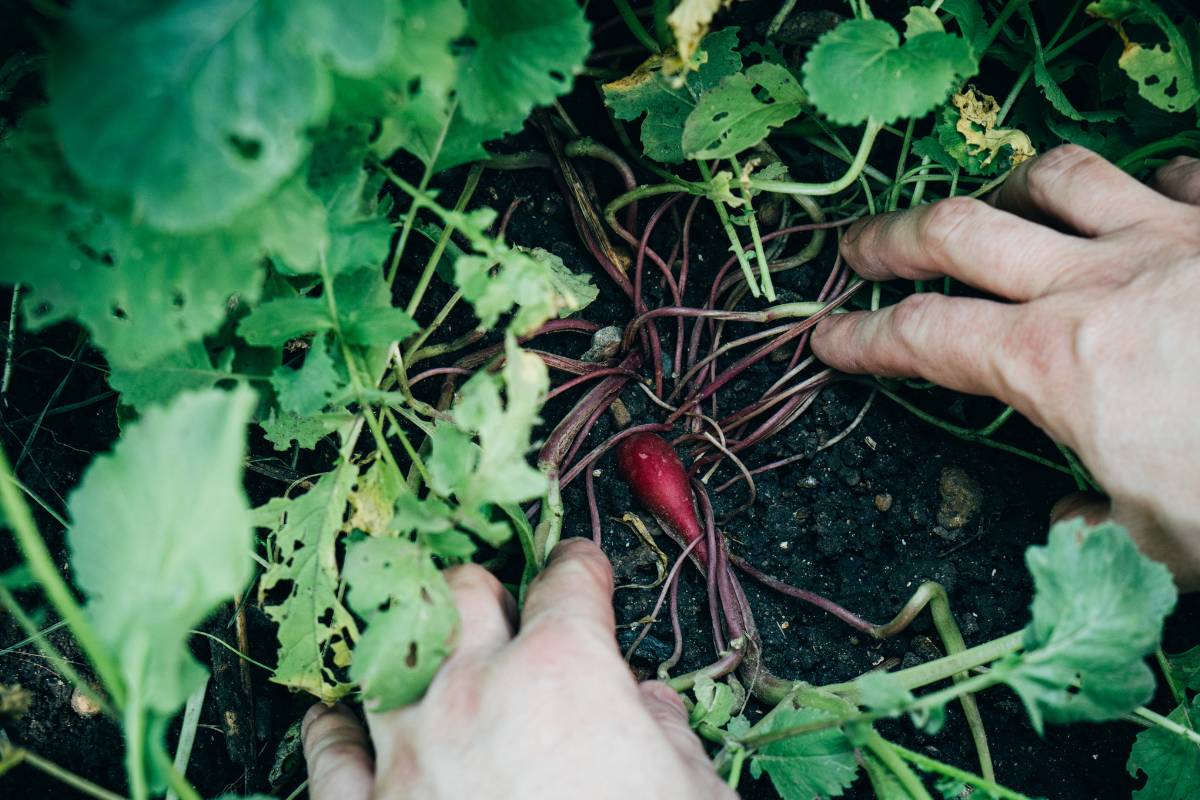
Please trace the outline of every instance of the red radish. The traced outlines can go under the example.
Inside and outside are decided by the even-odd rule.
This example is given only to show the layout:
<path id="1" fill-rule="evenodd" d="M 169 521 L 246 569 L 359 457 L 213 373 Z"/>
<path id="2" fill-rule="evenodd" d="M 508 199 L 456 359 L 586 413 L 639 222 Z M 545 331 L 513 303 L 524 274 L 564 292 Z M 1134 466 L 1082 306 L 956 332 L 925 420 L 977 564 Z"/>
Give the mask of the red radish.
<path id="1" fill-rule="evenodd" d="M 616 454 L 619 474 L 629 485 L 636 499 L 650 511 L 660 523 L 678 538 L 680 544 L 685 547 L 695 540 L 701 540 L 693 550 L 701 565 L 707 566 L 708 560 L 704 531 L 696 514 L 690 482 L 681 461 L 669 443 L 655 433 L 643 432 L 631 436 L 619 445 Z"/>

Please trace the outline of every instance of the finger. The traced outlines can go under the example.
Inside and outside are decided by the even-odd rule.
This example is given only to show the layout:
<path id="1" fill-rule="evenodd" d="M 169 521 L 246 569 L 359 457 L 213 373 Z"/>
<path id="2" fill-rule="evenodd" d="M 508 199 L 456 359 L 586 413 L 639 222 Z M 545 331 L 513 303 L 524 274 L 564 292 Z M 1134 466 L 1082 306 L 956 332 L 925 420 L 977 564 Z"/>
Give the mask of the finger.
<path id="1" fill-rule="evenodd" d="M 304 753 L 308 770 L 308 792 L 311 800 L 369 800 L 373 785 L 373 765 L 367 736 L 362 726 L 349 710 L 339 704 L 331 707 L 318 703 L 310 708 L 302 721 L 301 732 Z"/>
<path id="2" fill-rule="evenodd" d="M 454 651 L 447 663 L 483 661 L 501 649 L 513 638 L 516 615 L 516 604 L 512 597 L 495 576 L 477 564 L 468 564 L 451 568 L 444 573 L 452 591 L 460 619 L 460 635 Z"/>
<path id="3" fill-rule="evenodd" d="M 551 553 L 547 568 L 530 584 L 521 621 L 521 633 L 526 634 L 540 628 L 562 626 L 596 634 L 611 640 L 616 629 L 612 604 L 613 582 L 611 565 L 601 549 L 589 540 L 574 538 L 560 542 Z"/>
<path id="4" fill-rule="evenodd" d="M 977 288 L 1014 300 L 1026 300 L 1043 295 L 1072 267 L 1094 260 L 1091 243 L 1025 220 L 975 199 L 959 197 L 909 210 L 875 216 L 860 222 L 849 230 L 840 248 L 843 255 L 861 276 L 874 280 L 901 278 L 921 280 L 948 275 Z"/>
<path id="5" fill-rule="evenodd" d="M 1179 156 L 1157 170 L 1154 180 L 1155 188 L 1164 195 L 1174 200 L 1192 205 L 1200 205 L 1200 160 Z"/>
<path id="6" fill-rule="evenodd" d="M 639 694 L 643 704 L 670 744 L 688 766 L 694 769 L 711 771 L 713 767 L 698 737 L 690 726 L 687 710 L 678 694 L 666 684 L 659 681 L 646 681 L 639 684 Z"/>
<path id="7" fill-rule="evenodd" d="M 1089 238 L 1116 232 L 1148 221 L 1162 214 L 1170 205 L 1164 197 L 1093 152 L 1076 145 L 1064 145 L 1020 165 L 990 199 L 997 207 L 1031 220 L 1058 223 Z"/>
<path id="8" fill-rule="evenodd" d="M 817 357 L 829 365 L 845 372 L 900 377 L 920 377 L 956 391 L 987 395 L 1011 402 L 1013 393 L 1006 373 L 1012 368 L 1011 359 L 1002 359 L 1003 343 L 1015 326 L 1021 307 L 972 298 L 949 298 L 937 293 L 923 293 L 909 296 L 899 303 L 874 312 L 857 312 L 825 318 L 814 331 L 811 346 Z"/>
<path id="9" fill-rule="evenodd" d="M 1089 525 L 1095 525 L 1108 519 L 1111 514 L 1111 505 L 1107 499 L 1088 492 L 1077 492 L 1066 495 L 1056 502 L 1050 511 L 1050 521 L 1051 525 L 1072 519 L 1080 518 Z"/>

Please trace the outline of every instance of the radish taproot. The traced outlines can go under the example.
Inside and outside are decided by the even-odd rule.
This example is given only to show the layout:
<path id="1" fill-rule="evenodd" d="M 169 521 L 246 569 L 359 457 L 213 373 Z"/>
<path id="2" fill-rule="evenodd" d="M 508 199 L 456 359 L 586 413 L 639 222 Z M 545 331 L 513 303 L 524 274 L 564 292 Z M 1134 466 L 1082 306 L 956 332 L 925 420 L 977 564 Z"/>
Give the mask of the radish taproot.
<path id="1" fill-rule="evenodd" d="M 676 537 L 682 546 L 690 545 L 692 541 L 700 540 L 694 550 L 697 559 L 704 568 L 709 563 L 704 530 L 699 521 L 688 476 L 676 452 L 666 440 L 654 433 L 645 432 L 633 435 L 619 445 L 616 456 L 619 475 L 630 487 L 635 498 L 653 514 L 660 524 Z"/>

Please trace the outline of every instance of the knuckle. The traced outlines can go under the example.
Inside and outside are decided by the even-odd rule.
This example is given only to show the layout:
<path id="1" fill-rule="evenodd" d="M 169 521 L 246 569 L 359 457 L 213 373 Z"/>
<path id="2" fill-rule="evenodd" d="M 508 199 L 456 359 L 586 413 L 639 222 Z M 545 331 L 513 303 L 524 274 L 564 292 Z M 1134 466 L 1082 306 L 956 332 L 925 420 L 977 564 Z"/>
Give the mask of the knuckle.
<path id="1" fill-rule="evenodd" d="M 935 293 L 921 293 L 908 296 L 892 308 L 892 324 L 894 339 L 911 355 L 921 350 L 920 345 L 930 327 L 937 324 L 937 310 L 941 305 L 942 296 Z"/>
<path id="2" fill-rule="evenodd" d="M 1107 162 L 1092 151 L 1075 144 L 1067 144 L 1052 149 L 1032 162 L 1025 174 L 1025 182 L 1031 198 L 1038 203 L 1047 202 L 1055 192 L 1059 191 L 1063 182 L 1076 180 L 1081 174 L 1104 168 Z"/>
<path id="3" fill-rule="evenodd" d="M 605 555 L 589 540 L 574 538 L 565 540 L 558 545 L 552 558 L 552 565 L 557 575 L 573 584 L 580 582 L 597 586 L 611 591 L 613 579 L 610 563 Z"/>
<path id="4" fill-rule="evenodd" d="M 930 205 L 921 220 L 919 228 L 919 235 L 928 252 L 936 257 L 946 254 L 965 227 L 973 223 L 981 212 L 983 205 L 981 201 L 966 197 L 953 197 Z"/>

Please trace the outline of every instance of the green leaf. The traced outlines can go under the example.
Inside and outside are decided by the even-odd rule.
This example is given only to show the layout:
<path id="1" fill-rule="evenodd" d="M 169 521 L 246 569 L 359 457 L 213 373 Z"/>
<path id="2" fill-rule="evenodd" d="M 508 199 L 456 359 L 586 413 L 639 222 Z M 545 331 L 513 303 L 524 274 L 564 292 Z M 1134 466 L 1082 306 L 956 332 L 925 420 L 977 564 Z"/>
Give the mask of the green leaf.
<path id="1" fill-rule="evenodd" d="M 354 611 L 366 620 L 367 626 L 354 650 L 351 676 L 363 686 L 367 708 L 377 713 L 404 706 L 419 699 L 447 655 L 458 629 L 458 614 L 450 588 L 426 551 L 410 540 L 398 538 L 372 538 L 353 543 L 346 556 L 346 577 L 349 587 L 348 599 Z"/>
<path id="2" fill-rule="evenodd" d="M 177 712 L 206 674 L 187 648 L 190 633 L 214 608 L 245 588 L 251 576 L 252 527 L 240 476 L 245 452 L 245 427 L 256 399 L 250 389 L 240 388 L 232 392 L 213 390 L 184 393 L 166 407 L 148 409 L 138 421 L 127 427 L 113 452 L 95 458 L 68 504 L 72 523 L 67 534 L 74 582 L 88 598 L 86 612 L 99 638 L 117 659 L 130 705 L 125 714 L 146 715 L 156 726 Z"/>
<path id="3" fill-rule="evenodd" d="M 769 134 L 770 130 L 783 124 L 799 114 L 807 99 L 798 82 L 787 69 L 776 64 L 762 63 L 727 78 L 716 88 L 704 95 L 686 119 L 682 140 L 684 152 L 691 159 L 724 158 L 735 155 L 759 143 Z"/>
<path id="4" fill-rule="evenodd" d="M 694 684 L 693 691 L 696 701 L 690 713 L 690 725 L 695 728 L 702 724 L 707 724 L 717 728 L 723 727 L 731 720 L 734 703 L 734 692 L 727 683 L 717 683 L 707 676 L 703 676 Z"/>
<path id="5" fill-rule="evenodd" d="M 238 324 L 238 332 L 249 344 L 257 346 L 278 346 L 309 334 L 322 332 L 334 328 L 333 322 L 329 315 L 327 301 L 320 298 L 298 297 L 287 297 L 268 301 L 258 306 Z"/>
<path id="6" fill-rule="evenodd" d="M 848 125 L 861 123 L 871 119 L 880 124 L 889 124 L 899 119 L 921 117 L 945 100 L 961 81 L 977 72 L 978 62 L 969 44 L 959 36 L 942 32 L 926 32 L 909 38 L 901 46 L 898 32 L 883 20 L 856 19 L 845 21 L 822 37 L 809 53 L 804 65 L 804 89 L 818 109 L 834 123 Z"/>
<path id="7" fill-rule="evenodd" d="M 418 330 L 416 322 L 403 310 L 391 306 L 391 292 L 378 266 L 339 275 L 334 284 L 337 307 L 339 333 L 347 344 L 362 346 L 379 346 L 402 340 Z"/>
<path id="8" fill-rule="evenodd" d="M 840 796 L 854 781 L 857 771 L 854 748 L 843 732 L 835 727 L 795 737 L 766 745 L 754 754 L 750 766 L 751 775 L 756 779 L 764 773 L 769 775 L 774 786 L 784 800 L 807 800 Z M 765 733 L 820 721 L 830 716 L 827 712 L 812 708 L 795 709 L 784 706 L 773 712 L 767 725 L 757 732 Z"/>
<path id="9" fill-rule="evenodd" d="M 153 225 L 169 230 L 196 230 L 227 223 L 265 197 L 296 169 L 308 151 L 305 130 L 323 121 L 331 102 L 329 67 L 366 75 L 384 53 L 386 3 L 380 0 L 350 4 L 321 0 L 266 1 L 228 0 L 117 3 L 87 0 L 74 4 L 51 53 L 48 87 L 55 126 L 71 166 L 92 188 L 129 198 L 139 215 Z"/>
<path id="10" fill-rule="evenodd" d="M 516 311 L 507 328 L 516 335 L 528 334 L 550 318 L 566 316 L 585 307 L 599 294 L 586 273 L 572 273 L 559 257 L 540 248 L 529 249 L 499 247 L 484 255 L 469 255 L 461 257 L 455 262 L 455 282 L 472 305 L 483 329 L 494 327 L 501 315 L 516 307 Z M 491 268 L 498 261 L 498 269 Z"/>
<path id="11" fill-rule="evenodd" d="M 479 448 L 468 432 L 457 427 L 452 423 L 444 421 L 437 421 L 430 436 L 431 452 L 426 464 L 430 475 L 430 487 L 436 492 L 444 496 L 451 496 L 459 486 L 463 486 L 475 468 L 479 457 Z"/>
<path id="12" fill-rule="evenodd" d="M 211 388 L 219 381 L 230 377 L 230 368 L 234 354 L 231 349 L 224 354 L 220 367 L 214 366 L 205 346 L 199 341 L 188 345 L 182 350 L 168 355 L 140 369 L 112 368 L 109 377 L 109 385 L 121 394 L 121 402 L 143 411 L 149 405 L 163 404 L 184 391 Z"/>
<path id="13" fill-rule="evenodd" d="M 860 705 L 895 718 L 905 711 L 910 711 L 910 718 L 915 727 L 928 734 L 937 734 L 945 724 L 944 705 L 927 708 L 911 709 L 916 700 L 912 692 L 904 687 L 892 674 L 884 672 L 870 672 L 854 681 Z"/>
<path id="14" fill-rule="evenodd" d="M 1102 111 L 1082 112 L 1078 111 L 1048 69 L 1041 38 L 1036 25 L 1036 21 L 1028 6 L 1022 6 L 1020 13 L 1027 23 L 1031 32 L 1035 49 L 1033 64 L 1034 68 L 1034 81 L 1053 108 L 1071 120 L 1093 122 L 1114 121 L 1120 119 L 1122 115 L 1119 111 Z"/>
<path id="15" fill-rule="evenodd" d="M 227 316 L 231 302 L 255 303 L 262 283 L 261 259 L 265 253 L 254 211 L 227 228 L 196 234 L 168 236 L 133 220 L 127 214 L 93 203 L 65 168 L 39 113 L 25 118 L 21 131 L 0 141 L 0 282 L 25 285 L 23 307 L 26 324 L 35 329 L 72 319 L 84 324 L 113 367 L 143 368 L 215 331 Z"/>
<path id="16" fill-rule="evenodd" d="M 984 44 L 988 36 L 988 27 L 978 0 L 946 0 L 942 6 L 942 10 L 954 18 L 958 25 L 961 34 L 970 44 L 977 60 L 983 57 Z"/>
<path id="17" fill-rule="evenodd" d="M 1143 98 L 1157 107 L 1172 112 L 1183 112 L 1193 107 L 1200 99 L 1200 87 L 1197 83 L 1197 70 L 1188 41 L 1169 16 L 1152 0 L 1104 0 L 1090 3 L 1085 10 L 1089 15 L 1113 22 L 1126 40 L 1117 64 L 1137 85 L 1138 92 Z M 1153 23 L 1166 39 L 1165 47 L 1160 43 L 1149 47 L 1128 39 L 1119 25 L 1124 20 Z"/>
<path id="18" fill-rule="evenodd" d="M 1025 561 L 1033 577 L 1035 588 L 1031 622 L 1025 632 L 1025 652 L 1001 662 L 996 667 L 1024 702 L 1036 730 L 1041 732 L 1044 720 L 1057 723 L 1113 720 L 1151 699 L 1155 679 L 1143 659 L 1159 645 L 1164 617 L 1174 608 L 1177 594 L 1168 568 L 1140 554 L 1124 529 L 1112 522 L 1088 528 L 1080 519 L 1054 525 L 1046 546 L 1028 548 Z"/>
<path id="19" fill-rule="evenodd" d="M 741 69 L 741 59 L 738 53 L 737 28 L 727 28 L 708 34 L 701 43 L 700 66 L 696 71 L 688 72 L 682 85 L 676 86 L 663 73 L 663 58 L 654 55 L 628 76 L 603 86 L 604 100 L 619 120 L 634 120 L 646 114 L 641 129 L 641 140 L 645 154 L 652 159 L 665 163 L 680 163 L 685 157 L 682 135 L 685 122 L 704 94 Z"/>
<path id="20" fill-rule="evenodd" d="M 1136 779 L 1141 772 L 1147 775 L 1146 785 L 1133 793 L 1134 800 L 1189 800 L 1200 796 L 1200 750 L 1195 743 L 1163 728 L 1155 726 L 1142 731 L 1137 736 L 1126 766 L 1129 774 Z M 1184 707 L 1180 704 L 1169 715 L 1169 719 L 1180 725 L 1186 725 Z M 1189 713 L 1192 720 L 1200 719 L 1200 696 L 1192 700 Z"/>
<path id="21" fill-rule="evenodd" d="M 539 420 L 537 412 L 549 385 L 547 370 L 541 359 L 520 349 L 511 335 L 506 339 L 506 361 L 500 377 L 482 370 L 466 382 L 453 411 L 456 425 L 478 435 L 480 446 L 479 458 L 471 475 L 454 490 L 462 505 L 469 507 L 530 500 L 542 496 L 546 487 L 545 477 L 525 461 L 525 453 L 530 449 L 530 437 L 533 427 Z M 505 388 L 505 401 L 501 401 L 500 388 Z"/>
<path id="22" fill-rule="evenodd" d="M 353 690 L 342 671 L 350 665 L 350 644 L 359 637 L 357 625 L 340 598 L 340 578 L 336 550 L 349 493 L 356 479 L 355 470 L 342 462 L 334 471 L 322 475 L 315 486 L 296 498 L 276 498 L 254 512 L 261 526 L 271 528 L 271 564 L 260 581 L 259 595 L 264 611 L 277 625 L 278 657 L 272 681 L 296 689 L 304 690 L 330 703 Z"/>
<path id="23" fill-rule="evenodd" d="M 348 499 L 352 512 L 346 527 L 350 530 L 358 530 L 373 536 L 389 536 L 396 502 L 401 495 L 411 494 L 400 473 L 380 457 L 361 475 Z"/>
<path id="24" fill-rule="evenodd" d="M 559 95 L 569 91 L 574 75 L 582 68 L 590 47 L 590 27 L 577 0 L 469 0 L 467 35 L 475 44 L 464 57 L 459 87 L 460 111 L 468 122 L 481 123 L 503 120 L 506 124 L 519 126 L 535 106 L 549 104 Z"/>
<path id="25" fill-rule="evenodd" d="M 940 33 L 944 31 L 944 27 L 936 13 L 922 6 L 912 6 L 903 19 L 905 26 L 904 37 L 910 39 L 920 34 L 934 32 Z"/>
<path id="26" fill-rule="evenodd" d="M 266 439 L 273 444 L 275 451 L 290 451 L 293 442 L 301 449 L 311 449 L 342 422 L 347 418 L 343 415 L 324 415 L 304 416 L 288 413 L 278 413 L 273 409 L 268 418 L 259 422 Z"/>
<path id="27" fill-rule="evenodd" d="M 1192 691 L 1200 692 L 1200 644 L 1183 653 L 1170 656 L 1168 660 L 1177 681 Z"/>
<path id="28" fill-rule="evenodd" d="M 264 208 L 261 225 L 263 241 L 281 264 L 294 272 L 315 272 L 320 264 L 320 257 L 329 247 L 328 215 L 321 200 L 304 181 L 303 176 L 295 176 L 286 182 L 281 189 Z"/>
<path id="29" fill-rule="evenodd" d="M 304 417 L 320 413 L 346 385 L 346 381 L 330 356 L 324 336 L 316 336 L 307 350 L 303 363 L 299 369 L 282 366 L 275 369 L 271 377 L 271 385 L 275 390 L 280 410 L 285 413 Z"/>

